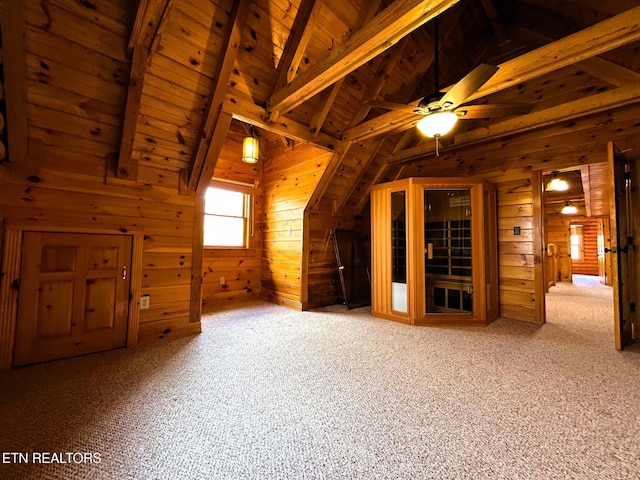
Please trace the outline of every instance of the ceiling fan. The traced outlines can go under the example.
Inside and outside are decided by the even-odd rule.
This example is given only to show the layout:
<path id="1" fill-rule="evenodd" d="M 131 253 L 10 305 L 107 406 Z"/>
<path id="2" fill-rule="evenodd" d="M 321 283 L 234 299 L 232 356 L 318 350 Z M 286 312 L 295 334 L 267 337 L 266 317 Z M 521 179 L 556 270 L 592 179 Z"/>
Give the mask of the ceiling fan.
<path id="1" fill-rule="evenodd" d="M 424 116 L 418 122 L 416 126 L 424 135 L 436 139 L 436 156 L 438 152 L 438 141 L 440 137 L 449 133 L 459 118 L 466 119 L 479 119 L 500 116 L 511 116 L 529 113 L 534 106 L 529 104 L 464 105 L 465 101 L 477 90 L 489 80 L 498 70 L 497 66 L 482 64 L 475 68 L 454 85 L 446 92 L 440 91 L 438 81 L 438 18 L 436 17 L 434 25 L 434 49 L 435 93 L 422 98 L 417 105 L 407 105 L 385 101 L 373 100 L 367 101 L 369 105 L 388 109 L 404 111 Z"/>

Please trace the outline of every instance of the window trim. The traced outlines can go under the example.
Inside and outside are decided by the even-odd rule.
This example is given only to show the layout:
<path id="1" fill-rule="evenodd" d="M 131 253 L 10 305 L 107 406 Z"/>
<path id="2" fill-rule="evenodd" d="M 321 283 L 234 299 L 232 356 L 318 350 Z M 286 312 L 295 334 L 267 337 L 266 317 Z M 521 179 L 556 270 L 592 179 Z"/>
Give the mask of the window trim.
<path id="1" fill-rule="evenodd" d="M 244 194 L 245 202 L 244 209 L 245 213 L 242 217 L 244 221 L 244 245 L 240 246 L 226 246 L 204 245 L 204 219 L 208 215 L 215 215 L 213 214 L 203 213 L 203 248 L 209 250 L 245 250 L 253 248 L 253 241 L 255 232 L 254 205 L 254 194 L 257 187 L 257 181 L 252 184 L 228 180 L 216 179 L 212 179 L 207 188 L 215 188 Z"/>

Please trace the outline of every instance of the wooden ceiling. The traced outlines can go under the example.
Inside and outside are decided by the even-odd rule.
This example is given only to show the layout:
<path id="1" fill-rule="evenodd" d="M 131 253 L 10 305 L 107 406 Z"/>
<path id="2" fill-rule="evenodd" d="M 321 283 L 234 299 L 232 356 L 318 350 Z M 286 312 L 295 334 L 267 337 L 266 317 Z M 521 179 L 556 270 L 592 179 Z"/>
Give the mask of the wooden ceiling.
<path id="1" fill-rule="evenodd" d="M 462 175 L 470 172 L 461 160 L 471 148 L 496 162 L 472 170 L 475 174 L 509 165 L 520 145 L 532 145 L 526 154 L 531 169 L 561 152 L 567 159 L 566 168 L 603 162 L 604 145 L 614 128 L 624 149 L 638 149 L 632 130 L 638 118 L 623 109 L 640 102 L 640 0 L 595 1 L 488 0 L 141 0 L 129 48 L 133 51 L 132 81 L 127 108 L 123 146 L 129 145 L 130 165 L 124 147 L 120 162 L 123 172 L 139 163 L 186 171 L 189 187 L 195 188 L 211 174 L 221 140 L 235 136 L 241 127 L 227 128 L 239 122 L 257 126 L 270 155 L 303 142 L 334 153 L 314 200 L 332 200 L 337 212 L 348 206 L 358 211 L 373 184 L 403 176 L 409 166 L 433 173 L 451 173 L 451 165 L 457 165 Z M 403 103 L 415 102 L 435 89 L 434 17 L 439 16 L 438 78 L 440 86 L 452 85 L 483 61 L 500 66 L 498 73 L 469 98 L 474 103 L 533 103 L 533 111 L 523 116 L 488 120 L 466 120 L 459 122 L 441 156 L 443 167 L 426 164 L 434 155 L 434 142 L 415 134 L 416 115 L 370 107 L 366 101 L 375 99 Z M 584 145 L 583 132 L 601 126 L 590 145 Z M 543 129 L 550 140 L 534 145 L 531 138 Z"/>

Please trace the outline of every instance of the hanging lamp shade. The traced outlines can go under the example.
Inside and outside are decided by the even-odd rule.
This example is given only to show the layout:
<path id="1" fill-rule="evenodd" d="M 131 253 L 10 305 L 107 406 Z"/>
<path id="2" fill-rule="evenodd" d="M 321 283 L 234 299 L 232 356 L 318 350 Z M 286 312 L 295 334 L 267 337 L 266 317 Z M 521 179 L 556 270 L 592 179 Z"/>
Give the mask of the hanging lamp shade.
<path id="1" fill-rule="evenodd" d="M 571 202 L 567 201 L 561 211 L 562 214 L 576 214 L 577 212 L 577 207 Z"/>
<path id="2" fill-rule="evenodd" d="M 558 172 L 554 171 L 551 175 L 551 180 L 547 184 L 544 191 L 556 191 L 556 192 L 569 190 L 568 182 L 558 177 Z"/>
<path id="3" fill-rule="evenodd" d="M 455 113 L 444 111 L 430 114 L 425 116 L 417 123 L 416 127 L 425 135 L 432 138 L 436 138 L 446 134 L 451 131 L 451 130 L 459 118 Z"/>
<path id="4" fill-rule="evenodd" d="M 253 128 L 254 127 L 250 126 L 250 135 L 243 139 L 242 156 L 242 161 L 246 163 L 253 164 L 258 163 L 259 149 L 259 142 L 257 138 L 253 136 Z"/>

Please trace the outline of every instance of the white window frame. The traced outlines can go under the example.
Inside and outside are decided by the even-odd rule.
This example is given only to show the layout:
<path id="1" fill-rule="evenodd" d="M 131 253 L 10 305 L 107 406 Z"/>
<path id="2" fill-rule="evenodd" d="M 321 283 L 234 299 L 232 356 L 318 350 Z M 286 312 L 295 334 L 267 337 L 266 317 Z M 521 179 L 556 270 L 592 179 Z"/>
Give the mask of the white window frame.
<path id="1" fill-rule="evenodd" d="M 209 245 L 205 243 L 206 238 L 206 229 L 203 236 L 203 247 L 206 249 L 246 249 L 251 248 L 251 242 L 254 232 L 254 217 L 253 212 L 254 192 L 255 188 L 253 185 L 236 182 L 217 180 L 212 180 L 207 188 L 214 188 L 243 194 L 243 213 L 242 217 L 238 217 L 232 216 L 232 218 L 242 218 L 243 222 L 242 245 Z M 207 213 L 206 202 L 205 200 L 203 222 L 206 228 L 206 217 L 224 217 L 224 215 L 217 215 L 214 213 Z"/>

